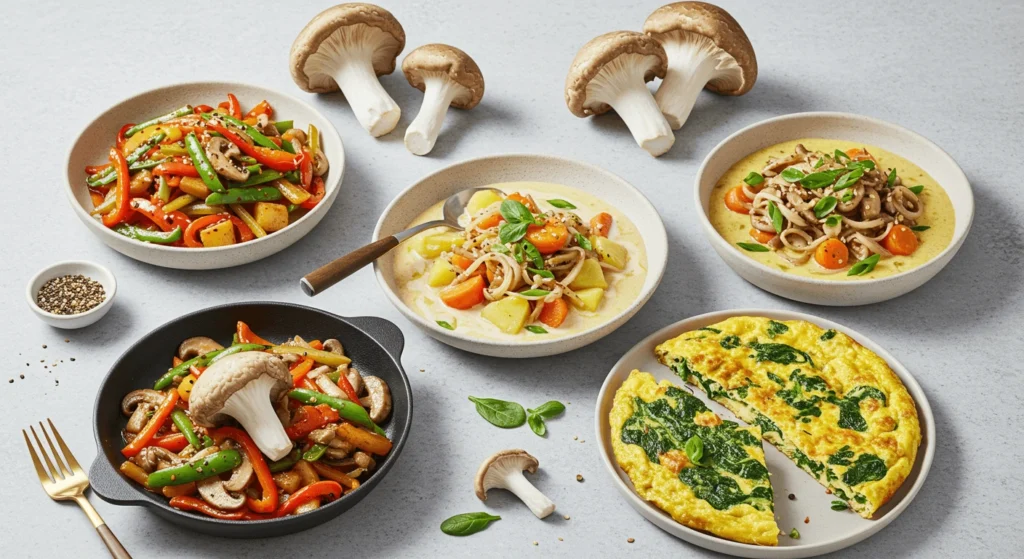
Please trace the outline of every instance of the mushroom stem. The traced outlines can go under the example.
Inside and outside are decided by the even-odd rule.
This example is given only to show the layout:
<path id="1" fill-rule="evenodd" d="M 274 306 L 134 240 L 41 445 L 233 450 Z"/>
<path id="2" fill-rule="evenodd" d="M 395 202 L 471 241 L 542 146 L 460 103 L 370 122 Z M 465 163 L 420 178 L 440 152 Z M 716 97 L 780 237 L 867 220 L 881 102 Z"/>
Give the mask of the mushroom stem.
<path id="1" fill-rule="evenodd" d="M 601 73 L 593 79 L 587 87 L 587 97 L 592 100 L 603 102 L 611 106 L 626 124 L 638 145 L 653 156 L 660 156 L 669 150 L 674 142 L 675 138 L 670 127 L 646 85 L 644 75 L 649 66 L 642 62 L 643 55 L 623 55 L 605 66 Z"/>
<path id="2" fill-rule="evenodd" d="M 445 74 L 439 72 L 424 75 L 424 98 L 419 112 L 407 129 L 404 140 L 407 148 L 411 153 L 418 155 L 425 155 L 431 151 L 434 146 L 442 126 L 447 110 L 454 99 L 460 92 L 461 86 L 448 79 Z"/>
<path id="3" fill-rule="evenodd" d="M 739 68 L 732 57 L 724 54 L 711 39 L 701 36 L 685 35 L 677 31 L 669 35 L 670 39 L 661 41 L 668 55 L 668 68 L 664 79 L 655 95 L 657 103 L 672 129 L 679 130 L 686 121 L 700 93 L 711 79 L 718 73 L 739 72 Z"/>
<path id="4" fill-rule="evenodd" d="M 381 85 L 373 69 L 369 54 L 364 57 L 352 57 L 338 65 L 331 74 L 339 86 L 361 125 L 376 138 L 392 131 L 398 123 L 401 112 L 400 108 Z"/>
<path id="5" fill-rule="evenodd" d="M 546 496 L 542 493 L 520 472 L 516 474 L 510 475 L 506 480 L 506 489 L 513 493 L 523 501 L 538 518 L 543 519 L 552 513 L 555 509 L 555 504 Z"/>
<path id="6" fill-rule="evenodd" d="M 288 437 L 267 395 L 271 392 L 276 379 L 264 374 L 233 394 L 224 404 L 221 413 L 231 416 L 238 421 L 260 450 L 272 460 L 279 460 L 287 456 L 294 446 Z"/>

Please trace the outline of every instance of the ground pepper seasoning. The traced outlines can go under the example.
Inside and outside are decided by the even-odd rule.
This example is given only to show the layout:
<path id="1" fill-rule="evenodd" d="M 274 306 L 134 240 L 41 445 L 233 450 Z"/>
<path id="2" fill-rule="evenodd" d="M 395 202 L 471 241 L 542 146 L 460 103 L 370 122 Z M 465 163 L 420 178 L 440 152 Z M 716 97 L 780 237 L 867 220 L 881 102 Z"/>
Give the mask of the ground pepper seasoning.
<path id="1" fill-rule="evenodd" d="M 72 315 L 84 313 L 100 305 L 106 298 L 105 290 L 100 283 L 88 277 L 79 274 L 61 276 L 47 281 L 38 292 L 36 299 L 37 305 L 43 310 L 50 313 L 60 315 Z"/>

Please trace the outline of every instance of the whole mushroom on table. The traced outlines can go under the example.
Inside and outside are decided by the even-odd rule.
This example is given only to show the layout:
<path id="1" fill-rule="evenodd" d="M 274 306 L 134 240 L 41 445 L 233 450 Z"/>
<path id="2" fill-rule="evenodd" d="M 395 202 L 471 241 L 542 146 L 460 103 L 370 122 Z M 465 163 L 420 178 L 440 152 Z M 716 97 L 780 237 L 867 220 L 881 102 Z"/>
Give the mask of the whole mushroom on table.
<path id="1" fill-rule="evenodd" d="M 463 51 L 453 46 L 442 44 L 426 44 L 410 52 L 403 61 L 402 69 L 410 85 L 424 92 L 424 97 L 420 111 L 406 130 L 404 143 L 410 152 L 417 155 L 425 155 L 433 149 L 449 106 L 466 110 L 477 107 L 484 93 L 484 80 L 481 71 L 473 59 Z"/>

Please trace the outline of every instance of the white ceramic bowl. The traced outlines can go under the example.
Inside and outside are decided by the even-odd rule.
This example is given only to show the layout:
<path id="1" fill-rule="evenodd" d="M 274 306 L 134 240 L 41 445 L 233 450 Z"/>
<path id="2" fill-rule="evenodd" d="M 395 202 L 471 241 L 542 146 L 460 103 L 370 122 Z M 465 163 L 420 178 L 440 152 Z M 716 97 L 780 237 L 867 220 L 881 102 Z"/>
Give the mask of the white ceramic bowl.
<path id="1" fill-rule="evenodd" d="M 661 329 L 637 344 L 614 365 L 598 395 L 595 413 L 596 436 L 600 443 L 601 458 L 617 490 L 631 506 L 654 525 L 680 539 L 707 549 L 736 556 L 778 559 L 790 559 L 815 556 L 834 552 L 868 538 L 888 525 L 907 508 L 923 486 L 935 456 L 936 436 L 934 417 L 925 393 L 909 371 L 889 353 L 865 336 L 828 320 L 797 312 L 756 309 L 739 309 L 710 313 L 686 319 Z M 888 503 L 880 509 L 873 520 L 867 520 L 850 511 L 837 512 L 829 509 L 833 499 L 820 484 L 769 443 L 763 444 L 775 498 L 775 515 L 781 531 L 778 547 L 766 547 L 729 541 L 679 524 L 666 513 L 637 495 L 627 474 L 619 468 L 612 449 L 608 416 L 617 390 L 634 369 L 651 373 L 658 381 L 669 380 L 679 387 L 686 384 L 655 357 L 654 350 L 657 345 L 680 334 L 719 322 L 734 316 L 764 316 L 779 320 L 804 320 L 825 328 L 843 332 L 884 359 L 901 380 L 916 403 L 922 435 L 922 442 L 910 474 Z M 735 420 L 735 416 L 721 405 L 706 398 L 701 390 L 692 390 L 714 411 L 725 418 Z M 785 537 L 794 526 L 801 532 L 799 540 Z M 791 492 L 796 495 L 795 501 L 786 498 Z M 810 524 L 804 524 L 805 517 L 810 517 Z"/>
<path id="2" fill-rule="evenodd" d="M 76 329 L 86 327 L 100 320 L 111 309 L 117 288 L 116 280 L 110 270 L 103 266 L 89 261 L 62 261 L 47 267 L 38 272 L 28 283 L 26 290 L 26 296 L 29 306 L 40 319 L 51 326 L 64 329 Z M 36 304 L 36 297 L 39 291 L 46 282 L 57 277 L 79 274 L 95 280 L 103 286 L 105 294 L 105 299 L 101 304 L 81 314 L 69 315 L 63 315 L 55 314 L 45 311 Z"/>
<path id="3" fill-rule="evenodd" d="M 973 221 L 974 203 L 972 191 L 966 176 L 954 160 L 933 142 L 905 128 L 873 118 L 846 113 L 814 112 L 788 115 L 769 119 L 749 126 L 727 137 L 709 153 L 698 171 L 695 182 L 695 200 L 699 219 L 712 246 L 724 261 L 744 279 L 767 291 L 790 299 L 807 303 L 835 306 L 850 306 L 881 302 L 910 292 L 934 277 L 954 256 L 964 241 Z M 756 151 L 775 144 L 801 138 L 830 138 L 875 145 L 912 161 L 935 179 L 947 193 L 955 210 L 955 223 L 953 237 L 948 247 L 927 263 L 901 273 L 883 278 L 844 282 L 790 275 L 749 258 L 740 248 L 725 241 L 714 228 L 708 217 L 711 192 L 719 178 L 737 161 Z"/>
<path id="4" fill-rule="evenodd" d="M 230 82 L 194 82 L 156 88 L 127 98 L 104 112 L 86 126 L 73 143 L 67 158 L 67 192 L 72 208 L 88 229 L 110 247 L 127 256 L 150 264 L 177 269 L 214 269 L 241 265 L 267 257 L 289 246 L 304 236 L 324 217 L 339 192 L 345 165 L 344 150 L 340 136 L 329 120 L 309 105 L 294 98 L 262 87 Z M 325 197 L 315 208 L 286 228 L 250 242 L 216 248 L 190 248 L 166 246 L 141 242 L 117 234 L 88 214 L 93 207 L 86 183 L 85 166 L 107 163 L 107 154 L 120 127 L 127 122 L 137 122 L 169 112 L 186 104 L 216 104 L 226 99 L 227 93 L 235 93 L 244 110 L 265 99 L 272 104 L 277 118 L 293 121 L 304 130 L 311 122 L 320 130 L 322 147 L 330 165 L 325 181 Z"/>
<path id="5" fill-rule="evenodd" d="M 475 353 L 492 356 L 522 358 L 554 355 L 570 351 L 591 343 L 607 335 L 626 322 L 647 302 L 662 279 L 668 256 L 667 238 L 663 223 L 656 209 L 640 191 L 619 177 L 592 165 L 559 157 L 523 154 L 512 154 L 481 157 L 450 165 L 425 177 L 405 190 L 390 203 L 379 220 L 373 234 L 374 241 L 403 230 L 427 208 L 464 189 L 496 183 L 519 181 L 540 181 L 560 184 L 581 189 L 624 213 L 637 228 L 645 244 L 648 265 L 646 279 L 637 298 L 624 310 L 600 325 L 566 337 L 536 340 L 525 337 L 515 343 L 477 338 L 443 328 L 419 315 L 402 301 L 393 274 L 393 253 L 385 256 L 375 262 L 374 269 L 379 284 L 392 303 L 411 321 L 435 339 L 452 346 Z"/>

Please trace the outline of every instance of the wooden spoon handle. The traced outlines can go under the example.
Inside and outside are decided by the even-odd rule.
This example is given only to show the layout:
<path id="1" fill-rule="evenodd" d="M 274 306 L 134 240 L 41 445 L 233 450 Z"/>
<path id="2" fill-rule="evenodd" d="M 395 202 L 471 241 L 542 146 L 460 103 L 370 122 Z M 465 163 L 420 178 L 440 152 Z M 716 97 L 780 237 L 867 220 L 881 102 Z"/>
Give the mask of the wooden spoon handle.
<path id="1" fill-rule="evenodd" d="M 394 236 L 388 236 L 365 246 L 335 260 L 317 269 L 303 277 L 300 281 L 300 285 L 305 293 L 309 296 L 316 295 L 382 256 L 399 244 L 399 240 Z"/>

